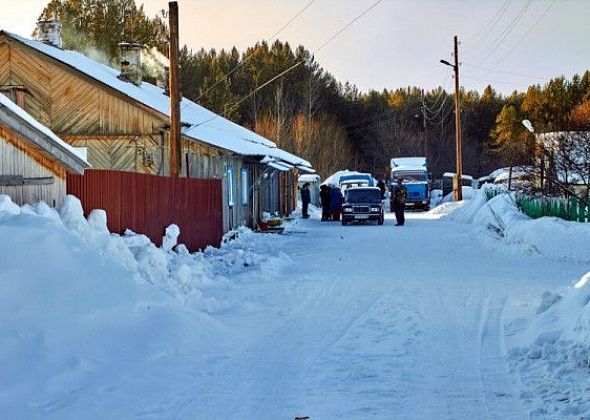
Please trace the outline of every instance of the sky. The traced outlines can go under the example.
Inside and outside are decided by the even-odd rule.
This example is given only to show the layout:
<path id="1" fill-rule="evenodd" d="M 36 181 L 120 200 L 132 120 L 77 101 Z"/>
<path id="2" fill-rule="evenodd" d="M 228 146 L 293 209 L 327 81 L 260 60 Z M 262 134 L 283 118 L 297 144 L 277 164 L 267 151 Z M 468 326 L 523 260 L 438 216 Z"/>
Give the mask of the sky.
<path id="1" fill-rule="evenodd" d="M 453 90 L 452 70 L 439 62 L 441 58 L 452 62 L 453 36 L 457 35 L 461 44 L 459 49 L 461 86 L 481 92 L 489 82 L 498 91 L 508 94 L 514 90 L 524 90 L 531 84 L 543 84 L 553 77 L 581 73 L 590 68 L 590 25 L 586 24 L 590 9 L 590 0 L 497 0 L 483 1 L 437 0 L 274 0 L 179 0 L 180 24 L 180 42 L 195 50 L 203 48 L 230 48 L 235 45 L 241 51 L 258 41 L 280 39 L 295 46 L 301 44 L 314 53 L 319 64 L 341 82 L 349 81 L 363 91 L 410 86 L 419 86 L 428 90 L 440 86 Z M 49 0 L 1 0 L 3 12 L 0 16 L 0 28 L 20 34 L 29 36 L 42 9 Z M 167 0 L 136 0 L 143 4 L 147 14 L 153 16 L 168 5 Z M 374 7 L 322 48 L 318 48 L 376 2 Z M 270 37 L 304 9 L 302 13 L 275 37 Z"/>

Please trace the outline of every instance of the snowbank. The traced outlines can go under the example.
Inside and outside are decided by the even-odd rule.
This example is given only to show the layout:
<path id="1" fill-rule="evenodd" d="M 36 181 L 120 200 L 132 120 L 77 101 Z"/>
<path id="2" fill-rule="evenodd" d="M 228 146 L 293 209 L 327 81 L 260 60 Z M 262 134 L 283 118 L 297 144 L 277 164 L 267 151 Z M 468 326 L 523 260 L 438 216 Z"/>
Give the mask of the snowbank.
<path id="1" fill-rule="evenodd" d="M 530 408 L 531 418 L 590 418 L 590 402 L 587 397 L 587 392 L 590 387 L 590 282 L 590 271 L 566 289 L 558 291 L 546 291 L 536 312 L 531 319 L 518 319 L 507 326 L 511 349 L 508 354 L 508 363 L 512 372 L 517 373 L 525 386 L 521 396 Z M 449 221 L 471 224 L 476 234 L 483 238 L 486 243 L 499 251 L 514 253 L 535 254 L 564 262 L 571 261 L 590 262 L 590 224 L 565 221 L 557 218 L 545 217 L 532 220 L 517 209 L 512 193 L 501 193 L 487 202 L 485 190 L 498 187 L 485 185 L 469 203 L 455 209 L 446 217 Z"/>
<path id="2" fill-rule="evenodd" d="M 166 231 L 162 248 L 156 247 L 146 236 L 129 231 L 122 235 L 108 233 L 106 212 L 96 209 L 85 219 L 79 200 L 69 195 L 58 210 L 43 204 L 17 206 L 5 195 L 0 195 L 0 373 L 0 411 L 5 419 L 37 419 L 124 418 L 141 417 L 147 401 L 161 401 L 173 387 L 186 389 L 195 382 L 195 373 L 185 371 L 197 358 L 214 357 L 215 351 L 208 342 L 224 343 L 229 332 L 208 314 L 231 308 L 235 301 L 225 298 L 232 285 L 223 272 L 229 273 L 228 266 L 253 269 L 270 263 L 249 247 L 251 242 L 263 239 L 244 229 L 238 238 L 225 244 L 220 250 L 190 254 L 183 245 L 177 245 L 178 227 L 172 224 Z M 272 265 L 277 268 L 281 259 L 275 250 Z M 169 378 L 171 383 L 161 383 L 163 377 Z"/>
<path id="3" fill-rule="evenodd" d="M 576 283 L 562 294 L 551 292 L 545 292 L 538 310 L 538 315 L 534 318 L 529 326 L 515 335 L 516 346 L 508 353 L 508 361 L 511 371 L 517 373 L 528 390 L 521 396 L 531 407 L 531 418 L 588 418 L 590 414 L 590 402 L 587 397 L 587 393 L 590 388 L 590 320 L 590 271 Z"/>
<path id="4" fill-rule="evenodd" d="M 482 237 L 487 238 L 491 236 L 495 240 L 486 242 L 497 249 L 504 249 L 510 252 L 519 252 L 527 254 L 538 254 L 548 257 L 560 259 L 564 258 L 590 262 L 590 253 L 587 248 L 590 243 L 590 224 L 565 221 L 557 218 L 547 217 L 532 219 L 520 212 L 517 207 L 512 194 L 501 194 L 487 201 L 485 191 L 493 186 L 484 185 L 467 204 L 457 209 L 448 216 L 450 220 L 472 224 L 478 233 L 486 233 Z"/>
<path id="5" fill-rule="evenodd" d="M 472 187 L 468 186 L 463 186 L 462 189 L 462 196 L 463 200 L 470 200 L 474 198 L 476 194 L 476 190 Z M 442 203 L 446 203 L 453 202 L 454 200 L 454 195 L 453 191 L 442 198 Z"/>

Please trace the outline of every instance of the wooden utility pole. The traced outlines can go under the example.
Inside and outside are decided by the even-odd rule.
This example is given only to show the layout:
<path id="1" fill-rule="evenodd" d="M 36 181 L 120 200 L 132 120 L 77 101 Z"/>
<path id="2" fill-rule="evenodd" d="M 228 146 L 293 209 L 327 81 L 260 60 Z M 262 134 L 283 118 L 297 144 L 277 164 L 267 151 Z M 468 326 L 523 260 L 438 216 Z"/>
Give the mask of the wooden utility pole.
<path id="1" fill-rule="evenodd" d="M 176 0 L 169 3 L 169 26 L 170 30 L 169 57 L 170 64 L 169 73 L 170 108 L 170 176 L 179 178 L 181 165 L 181 157 L 180 108 L 180 93 L 178 79 L 179 70 L 178 63 L 179 35 L 178 5 Z"/>
<path id="2" fill-rule="evenodd" d="M 424 155 L 426 162 L 426 166 L 428 169 L 428 149 L 426 133 L 426 109 L 425 104 L 424 89 L 421 90 L 422 110 L 422 139 L 424 147 Z"/>
<path id="3" fill-rule="evenodd" d="M 457 36 L 454 36 L 454 62 L 455 86 L 455 115 L 456 137 L 456 178 L 455 201 L 462 201 L 462 150 L 461 138 L 460 93 L 459 71 L 458 48 L 458 41 Z"/>

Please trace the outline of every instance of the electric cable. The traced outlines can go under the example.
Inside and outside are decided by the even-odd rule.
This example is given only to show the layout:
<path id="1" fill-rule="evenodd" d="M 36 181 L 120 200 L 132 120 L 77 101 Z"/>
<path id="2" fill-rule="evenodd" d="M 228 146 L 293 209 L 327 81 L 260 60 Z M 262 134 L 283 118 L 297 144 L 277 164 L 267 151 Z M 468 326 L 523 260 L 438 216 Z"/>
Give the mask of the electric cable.
<path id="1" fill-rule="evenodd" d="M 259 46 L 256 46 L 254 50 L 235 66 L 227 73 L 225 74 L 197 98 L 196 101 L 200 100 L 205 96 L 213 89 L 232 75 L 235 71 L 241 67 L 247 62 L 258 52 Z M 311 0 L 295 15 L 290 19 L 280 28 L 272 35 L 266 39 L 266 42 L 269 42 L 277 36 L 310 7 L 314 3 L 318 0 Z"/>
<path id="2" fill-rule="evenodd" d="M 485 58 L 479 61 L 478 65 L 488 60 L 497 50 L 521 19 L 524 15 L 532 3 L 532 0 L 527 0 L 523 6 L 517 14 L 509 24 L 499 36 L 496 41 L 490 44 L 490 48 L 493 45 L 491 52 L 489 52 Z"/>
<path id="3" fill-rule="evenodd" d="M 553 0 L 546 9 L 533 24 L 525 33 L 500 60 L 495 63 L 498 65 L 502 63 L 527 37 L 549 11 L 557 0 Z"/>
<path id="4" fill-rule="evenodd" d="M 276 80 L 285 75 L 305 62 L 301 60 L 291 66 L 252 91 L 228 108 L 228 113 L 234 110 L 234 109 L 261 89 Z M 314 50 L 311 55 L 313 55 L 333 41 L 336 37 L 342 33 L 358 20 L 384 0 L 377 0 L 370 6 L 349 22 L 340 29 L 326 41 Z M 193 127 L 201 125 L 213 120 L 219 116 L 217 113 L 216 115 L 200 123 L 193 125 Z"/>

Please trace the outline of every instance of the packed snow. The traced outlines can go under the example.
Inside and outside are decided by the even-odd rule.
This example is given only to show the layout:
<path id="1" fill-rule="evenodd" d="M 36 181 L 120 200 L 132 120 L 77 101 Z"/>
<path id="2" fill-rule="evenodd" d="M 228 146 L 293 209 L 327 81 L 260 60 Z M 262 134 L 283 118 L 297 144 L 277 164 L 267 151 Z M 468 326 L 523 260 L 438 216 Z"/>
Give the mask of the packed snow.
<path id="1" fill-rule="evenodd" d="M 286 226 L 284 235 L 256 233 L 244 228 L 227 233 L 222 246 L 191 254 L 177 240 L 180 232 L 174 224 L 165 229 L 162 247 L 157 247 L 140 233 L 111 234 L 107 229 L 107 214 L 97 209 L 85 218 L 79 201 L 70 195 L 58 210 L 41 203 L 22 207 L 0 194 L 0 412 L 9 419 L 92 419 L 115 418 L 174 419 L 252 418 L 273 419 L 308 416 L 312 419 L 469 418 L 582 418 L 590 415 L 588 345 L 590 256 L 585 250 L 590 240 L 590 225 L 545 218 L 532 221 L 519 212 L 509 194 L 502 194 L 487 202 L 481 189 L 468 201 L 444 203 L 427 213 L 408 212 L 405 227 L 396 227 L 390 214 L 384 226 L 362 225 L 343 227 L 339 223 L 319 222 L 320 211 L 312 207 L 310 220 L 296 219 Z"/>

